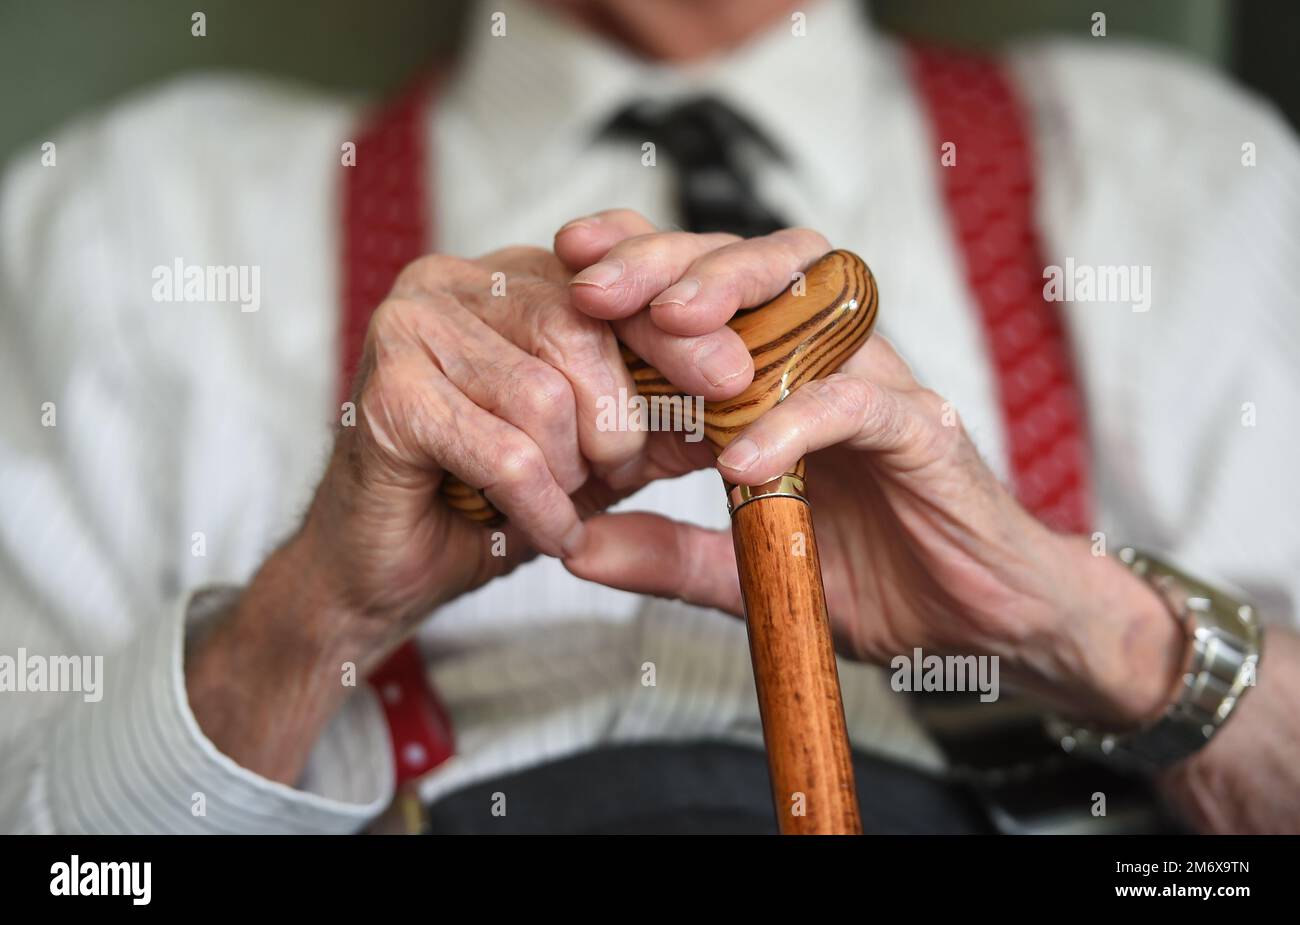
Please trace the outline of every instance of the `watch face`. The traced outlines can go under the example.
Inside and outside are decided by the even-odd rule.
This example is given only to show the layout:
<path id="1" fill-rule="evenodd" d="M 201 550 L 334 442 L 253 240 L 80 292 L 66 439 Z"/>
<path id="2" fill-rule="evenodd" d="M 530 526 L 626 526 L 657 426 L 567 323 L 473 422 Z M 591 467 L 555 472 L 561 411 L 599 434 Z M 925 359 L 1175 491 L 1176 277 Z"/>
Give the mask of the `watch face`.
<path id="1" fill-rule="evenodd" d="M 1189 636 L 1188 660 L 1179 697 L 1163 718 L 1148 728 L 1130 734 L 1107 736 L 1081 729 L 1074 737 L 1081 746 L 1096 749 L 1119 763 L 1136 762 L 1150 769 L 1161 769 L 1183 759 L 1203 747 L 1234 710 L 1245 690 L 1255 685 L 1261 633 L 1256 614 L 1250 606 L 1130 547 L 1118 554 L 1136 575 L 1144 578 L 1162 596 Z"/>

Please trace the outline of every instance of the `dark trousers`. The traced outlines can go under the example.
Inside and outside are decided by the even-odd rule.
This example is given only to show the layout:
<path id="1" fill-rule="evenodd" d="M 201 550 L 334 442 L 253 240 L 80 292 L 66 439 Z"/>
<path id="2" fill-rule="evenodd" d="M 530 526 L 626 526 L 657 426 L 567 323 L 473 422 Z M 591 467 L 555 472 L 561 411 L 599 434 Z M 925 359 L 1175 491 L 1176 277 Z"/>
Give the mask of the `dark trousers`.
<path id="1" fill-rule="evenodd" d="M 777 831 L 764 753 L 758 749 L 718 743 L 628 745 L 595 750 L 473 785 L 442 798 L 427 809 L 431 834 L 763 834 Z M 872 755 L 854 754 L 854 767 L 864 830 L 867 834 L 987 834 L 993 829 L 971 795 L 948 782 Z"/>

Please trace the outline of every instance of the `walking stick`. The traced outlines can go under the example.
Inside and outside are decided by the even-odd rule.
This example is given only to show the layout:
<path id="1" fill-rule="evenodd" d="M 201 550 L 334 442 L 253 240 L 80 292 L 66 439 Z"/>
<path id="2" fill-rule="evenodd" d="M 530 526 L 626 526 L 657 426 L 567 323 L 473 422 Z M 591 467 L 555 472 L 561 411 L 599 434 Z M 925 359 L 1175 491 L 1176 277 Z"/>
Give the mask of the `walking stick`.
<path id="1" fill-rule="evenodd" d="M 794 470 L 758 487 L 725 484 L 776 813 L 782 834 L 859 834 L 861 830 L 852 765 L 811 512 L 805 496 L 804 460 Z M 829 252 L 806 271 L 805 278 L 763 306 L 738 313 L 728 325 L 740 335 L 754 358 L 755 379 L 739 397 L 705 405 L 705 436 L 716 456 L 740 431 L 803 384 L 834 371 L 867 340 L 879 308 L 875 282 L 865 263 L 847 250 Z M 443 483 L 443 498 L 465 516 L 489 525 L 501 517 L 481 494 L 448 474 Z M 624 348 L 624 357 L 640 394 L 669 396 L 681 394 L 666 378 Z"/>

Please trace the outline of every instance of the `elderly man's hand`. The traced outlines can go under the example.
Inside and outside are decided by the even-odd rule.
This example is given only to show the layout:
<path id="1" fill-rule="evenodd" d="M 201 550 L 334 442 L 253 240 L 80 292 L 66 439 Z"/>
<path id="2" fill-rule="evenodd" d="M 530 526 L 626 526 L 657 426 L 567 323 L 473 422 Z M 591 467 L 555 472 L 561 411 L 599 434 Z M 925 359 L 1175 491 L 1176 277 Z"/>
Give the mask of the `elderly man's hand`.
<path id="1" fill-rule="evenodd" d="M 605 401 L 636 393 L 617 346 L 620 339 L 689 393 L 719 400 L 740 393 L 753 378 L 752 360 L 737 334 L 721 324 L 673 333 L 652 324 L 644 312 L 627 312 L 612 322 L 579 311 L 573 306 L 602 284 L 589 273 L 574 281 L 573 270 L 586 265 L 602 234 L 642 242 L 623 250 L 625 278 L 653 282 L 662 272 L 664 255 L 700 255 L 737 242 L 734 237 L 660 234 L 638 214 L 612 212 L 561 229 L 554 253 L 532 248 L 505 249 L 475 260 L 430 255 L 408 266 L 370 322 L 356 388 L 356 425 L 340 427 L 332 457 L 300 531 L 266 561 L 231 613 L 189 647 L 186 676 L 192 708 L 211 740 L 242 765 L 282 780 L 293 781 L 326 719 L 346 694 L 339 672 L 350 664 L 363 675 L 435 608 L 540 553 L 556 556 L 572 555 L 584 546 L 583 515 L 603 508 L 653 479 L 678 475 L 713 462 L 704 444 L 686 444 L 672 435 L 600 427 Z M 826 246 L 815 236 L 789 234 L 738 245 L 749 265 L 768 267 L 774 289 Z M 504 550 L 490 532 L 454 513 L 438 496 L 439 484 L 449 472 L 482 491 L 506 517 Z"/>
<path id="2" fill-rule="evenodd" d="M 352 628 L 373 628 L 380 640 L 399 636 L 438 605 L 504 573 L 539 552 L 558 557 L 578 550 L 583 540 L 582 512 L 598 509 L 649 480 L 709 464 L 708 455 L 679 441 L 647 440 L 647 433 L 598 427 L 602 399 L 636 393 L 610 324 L 575 311 L 568 296 L 571 272 L 549 251 L 514 247 L 472 261 L 432 255 L 407 267 L 371 321 L 356 387 L 357 426 L 340 430 L 334 456 L 297 541 L 310 549 L 309 558 L 323 566 L 338 605 L 356 619 Z M 752 363 L 738 338 L 726 328 L 689 338 L 625 324 L 622 332 L 686 387 L 720 398 L 743 389 L 752 377 Z M 506 519 L 500 543 L 478 525 L 457 515 L 440 500 L 437 488 L 448 472 L 481 490 Z"/>
<path id="3" fill-rule="evenodd" d="M 625 485 L 646 476 L 647 435 L 598 429 L 598 401 L 622 388 L 635 394 L 610 326 L 573 310 L 567 293 L 571 273 L 548 251 L 516 247 L 473 260 L 431 255 L 408 266 L 371 320 L 356 386 L 357 426 L 340 428 L 335 453 L 299 537 L 315 562 L 324 563 L 339 606 L 383 636 L 399 635 L 438 605 L 499 575 L 539 552 L 559 557 L 580 547 L 584 533 L 576 493 L 593 479 Z M 641 344 L 692 386 L 726 393 L 703 380 L 693 356 L 709 343 L 720 350 L 736 388 L 748 381 L 753 370 L 742 347 L 717 334 L 690 339 L 650 331 Z M 437 490 L 448 472 L 482 491 L 508 519 L 502 544 L 443 504 Z M 665 443 L 667 468 L 685 471 L 692 466 L 683 446 Z"/>
<path id="4" fill-rule="evenodd" d="M 333 457 L 300 532 L 283 551 L 312 576 L 333 628 L 368 662 L 380 656 L 436 606 L 489 580 L 539 552 L 559 558 L 577 553 L 584 544 L 583 518 L 652 481 L 713 464 L 707 449 L 669 434 L 600 427 L 606 401 L 637 393 L 619 353 L 619 340 L 655 366 L 685 393 L 720 400 L 742 392 L 753 377 L 752 361 L 739 336 L 720 322 L 670 332 L 652 322 L 635 292 L 664 289 L 663 272 L 683 261 L 699 258 L 742 285 L 734 294 L 741 304 L 757 304 L 781 290 L 792 274 L 828 247 L 820 235 L 796 231 L 743 242 L 733 236 L 659 233 L 637 213 L 615 211 L 568 224 L 556 235 L 555 252 L 516 247 L 473 260 L 431 255 L 407 266 L 370 323 L 356 388 L 357 426 L 340 428 Z M 502 545 L 480 526 L 458 516 L 440 500 L 437 487 L 447 472 L 480 489 L 507 520 Z M 610 321 L 576 309 L 614 291 L 632 300 Z M 621 241 L 604 267 L 573 273 L 610 249 L 602 240 L 612 235 Z M 616 263 L 622 281 L 636 281 L 634 290 L 621 286 L 605 272 Z"/>
<path id="5" fill-rule="evenodd" d="M 1153 592 L 1115 561 L 1092 555 L 1087 540 L 1051 533 L 1019 505 L 983 462 L 948 402 L 920 384 L 886 339 L 875 336 L 835 375 L 804 386 L 742 433 L 717 462 L 721 473 L 732 483 L 758 485 L 793 469 L 798 459 L 808 454 L 809 496 L 816 522 L 831 618 L 843 653 L 882 665 L 918 646 L 933 653 L 1000 655 L 1006 676 L 1076 713 L 1121 726 L 1156 716 L 1173 694 L 1181 650 L 1173 621 Z M 599 263 L 577 276 L 600 276 L 605 285 L 582 292 L 576 304 L 597 318 L 620 318 L 650 303 L 649 322 L 674 335 L 709 330 L 789 282 L 790 261 L 771 267 L 748 263 L 735 245 L 701 254 L 680 241 L 675 252 L 650 237 L 615 242 L 616 228 L 599 235 L 595 225 L 583 232 L 599 244 L 587 249 Z M 601 515 L 588 522 L 589 540 L 580 554 L 565 560 L 575 574 L 628 590 L 675 597 L 737 613 L 741 607 L 731 536 L 643 513 Z M 656 252 L 654 277 L 614 277 L 608 267 Z"/>

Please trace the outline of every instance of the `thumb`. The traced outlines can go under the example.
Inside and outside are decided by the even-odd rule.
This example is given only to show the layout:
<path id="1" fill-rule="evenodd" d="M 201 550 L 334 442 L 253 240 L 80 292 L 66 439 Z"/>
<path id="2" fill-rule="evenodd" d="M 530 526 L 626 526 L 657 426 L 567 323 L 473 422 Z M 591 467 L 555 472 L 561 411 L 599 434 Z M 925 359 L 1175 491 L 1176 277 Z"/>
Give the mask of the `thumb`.
<path id="1" fill-rule="evenodd" d="M 563 560 L 567 569 L 575 576 L 621 590 L 679 600 L 696 605 L 719 609 L 738 616 L 743 612 L 733 544 L 729 531 L 712 530 L 643 512 L 600 514 L 585 521 L 586 533 L 580 552 Z"/>

